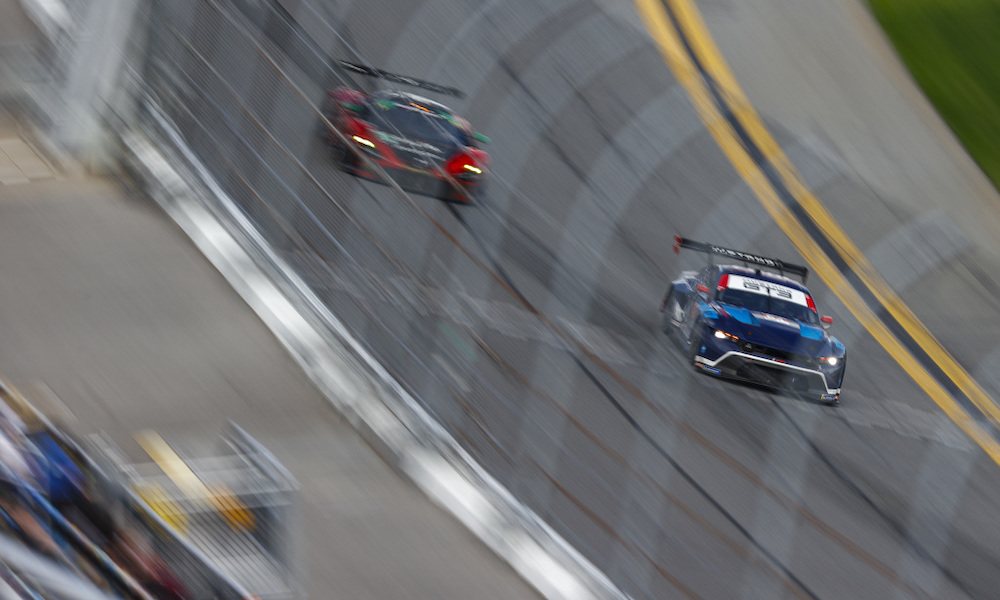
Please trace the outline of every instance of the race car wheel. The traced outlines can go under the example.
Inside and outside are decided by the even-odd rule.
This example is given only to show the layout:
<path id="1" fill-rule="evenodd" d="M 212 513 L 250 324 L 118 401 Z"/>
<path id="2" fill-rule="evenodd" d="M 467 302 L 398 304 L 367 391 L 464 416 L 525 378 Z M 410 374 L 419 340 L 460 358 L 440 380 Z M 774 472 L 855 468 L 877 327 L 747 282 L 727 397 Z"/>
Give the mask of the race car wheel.
<path id="1" fill-rule="evenodd" d="M 487 200 L 488 191 L 489 187 L 486 181 L 482 181 L 478 186 L 472 194 L 473 202 L 478 203 L 482 203 Z"/>
<path id="2" fill-rule="evenodd" d="M 700 322 L 696 322 L 692 330 L 691 336 L 689 337 L 687 351 L 690 362 L 694 365 L 695 358 L 698 354 L 700 348 L 702 336 L 702 325 Z"/>
<path id="3" fill-rule="evenodd" d="M 820 403 L 821 403 L 827 406 L 834 407 L 838 407 L 840 404 L 840 397 L 838 394 L 836 399 L 832 400 L 820 397 Z"/>
<path id="4" fill-rule="evenodd" d="M 320 138 L 325 144 L 329 145 L 333 145 L 335 143 L 335 137 L 334 135 L 324 121 L 321 120 L 318 124 L 317 128 L 317 132 Z"/>
<path id="5" fill-rule="evenodd" d="M 358 156 L 351 149 L 339 143 L 334 149 L 334 158 L 342 170 L 352 172 L 359 168 L 361 162 Z"/>
<path id="6" fill-rule="evenodd" d="M 673 308 L 675 303 L 673 286 L 671 286 L 661 302 L 659 309 L 661 313 L 661 331 L 669 337 L 673 336 L 675 328 L 672 322 Z"/>
<path id="7" fill-rule="evenodd" d="M 322 136 L 331 157 L 337 164 L 341 163 L 347 150 L 345 144 L 336 137 L 331 134 Z"/>

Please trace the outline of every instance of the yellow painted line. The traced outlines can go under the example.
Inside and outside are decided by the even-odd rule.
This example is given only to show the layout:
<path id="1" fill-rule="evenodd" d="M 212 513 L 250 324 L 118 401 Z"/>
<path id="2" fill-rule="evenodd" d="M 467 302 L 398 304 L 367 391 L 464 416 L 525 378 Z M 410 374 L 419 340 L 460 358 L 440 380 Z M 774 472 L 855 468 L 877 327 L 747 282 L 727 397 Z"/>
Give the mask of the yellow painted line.
<path id="1" fill-rule="evenodd" d="M 249 531 L 254 529 L 256 525 L 255 517 L 245 504 L 224 484 L 218 484 L 212 488 L 210 497 L 213 505 L 233 531 L 245 530 Z"/>
<path id="2" fill-rule="evenodd" d="M 685 87 L 700 117 L 724 154 L 753 191 L 763 206 L 817 273 L 859 321 L 894 359 L 952 420 L 996 462 L 1000 465 L 1000 444 L 979 427 L 934 377 L 929 374 L 909 351 L 873 312 L 781 200 L 767 178 L 743 147 L 734 131 L 715 105 L 710 92 L 692 60 L 681 43 L 679 35 L 659 0 L 633 0 L 647 28 L 679 82 Z M 707 31 L 702 28 L 701 35 L 692 35 L 692 47 L 707 52 Z M 734 82 L 724 93 L 731 98 L 743 98 L 741 104 L 747 108 L 749 104 Z M 680 9 L 676 8 L 679 21 L 683 10 L 689 23 L 695 8 L 686 1 Z M 675 8 L 682 2 L 667 0 Z M 755 116 L 756 125 L 763 128 L 759 118 Z M 721 65 L 721 58 L 712 58 L 717 61 Z M 909 323 L 901 321 L 906 328 Z"/>
<path id="3" fill-rule="evenodd" d="M 156 431 L 146 430 L 134 435 L 135 439 L 150 457 L 184 494 L 191 498 L 208 498 L 209 490 L 187 464 Z"/>
<path id="4" fill-rule="evenodd" d="M 160 485 L 155 483 L 145 483 L 134 486 L 133 490 L 140 499 L 167 524 L 179 533 L 186 536 L 188 523 L 187 515 L 183 513 L 174 501 L 168 497 Z"/>
<path id="5" fill-rule="evenodd" d="M 940 344 L 885 281 L 834 219 L 827 209 L 804 184 L 801 177 L 754 109 L 735 79 L 710 35 L 702 18 L 691 0 L 666 0 L 674 10 L 681 25 L 689 35 L 690 44 L 704 67 L 718 84 L 730 108 L 764 155 L 776 168 L 792 195 L 833 243 L 852 269 L 901 326 L 902 325 L 924 351 L 995 426 L 1000 427 L 1000 408 L 989 396 Z"/>
<path id="6" fill-rule="evenodd" d="M 250 529 L 255 525 L 255 520 L 249 509 L 224 485 L 217 486 L 216 489 L 210 489 L 156 431 L 146 430 L 135 434 L 135 439 L 151 458 L 188 498 L 209 502 L 233 530 Z"/>

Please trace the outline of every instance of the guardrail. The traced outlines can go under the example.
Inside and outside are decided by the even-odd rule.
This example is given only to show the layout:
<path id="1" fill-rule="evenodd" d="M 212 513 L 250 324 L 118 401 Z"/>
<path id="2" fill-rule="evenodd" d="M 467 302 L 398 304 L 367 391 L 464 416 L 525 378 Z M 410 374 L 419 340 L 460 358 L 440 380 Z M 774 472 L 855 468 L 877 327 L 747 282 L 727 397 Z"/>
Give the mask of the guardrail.
<path id="1" fill-rule="evenodd" d="M 208 562 L 226 580 L 264 600 L 288 600 L 303 595 L 298 580 L 296 507 L 299 486 L 292 476 L 258 443 L 235 424 L 231 422 L 220 438 L 219 451 L 213 455 L 181 458 L 158 436 L 147 434 L 146 443 L 155 440 L 166 457 L 154 456 L 154 463 L 129 463 L 106 437 L 92 440 L 125 486 L 132 510 L 141 518 L 153 520 L 162 532 L 156 540 L 157 552 L 173 559 L 174 565 L 192 579 L 198 589 L 213 593 L 217 583 L 203 577 L 202 564 Z M 183 480 L 174 476 L 179 469 L 184 471 Z"/>

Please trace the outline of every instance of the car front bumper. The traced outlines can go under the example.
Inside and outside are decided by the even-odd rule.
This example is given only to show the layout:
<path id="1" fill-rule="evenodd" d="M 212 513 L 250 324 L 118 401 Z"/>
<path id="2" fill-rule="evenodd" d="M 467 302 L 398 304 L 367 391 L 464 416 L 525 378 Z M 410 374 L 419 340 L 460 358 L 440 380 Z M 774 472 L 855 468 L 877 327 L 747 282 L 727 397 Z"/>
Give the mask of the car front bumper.
<path id="1" fill-rule="evenodd" d="M 470 181 L 459 180 L 459 190 L 450 182 L 435 172 L 415 170 L 401 167 L 379 160 L 375 160 L 384 170 L 389 178 L 393 180 L 405 191 L 438 198 L 444 200 L 462 203 L 471 203 L 482 186 L 482 181 L 478 179 Z M 343 166 L 348 173 L 384 184 L 378 176 L 367 169 L 356 159 L 347 163 Z"/>
<path id="2" fill-rule="evenodd" d="M 838 402 L 841 390 L 840 384 L 842 380 L 844 364 L 829 373 L 755 354 L 749 354 L 737 351 L 726 351 L 714 361 L 698 354 L 694 358 L 694 365 L 704 372 L 722 377 L 741 380 L 772 388 L 805 393 L 816 396 L 823 401 Z"/>

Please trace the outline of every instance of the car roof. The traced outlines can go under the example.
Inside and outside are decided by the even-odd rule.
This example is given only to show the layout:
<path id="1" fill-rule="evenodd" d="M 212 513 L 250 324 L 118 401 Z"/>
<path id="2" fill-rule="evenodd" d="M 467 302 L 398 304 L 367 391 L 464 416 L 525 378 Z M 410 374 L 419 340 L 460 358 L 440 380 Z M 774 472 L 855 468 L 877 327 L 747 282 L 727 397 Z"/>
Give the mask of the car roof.
<path id="1" fill-rule="evenodd" d="M 783 285 L 810 294 L 805 285 L 797 281 L 781 275 L 763 270 L 734 265 L 722 265 L 720 268 L 720 274 L 729 273 L 763 280 Z"/>

